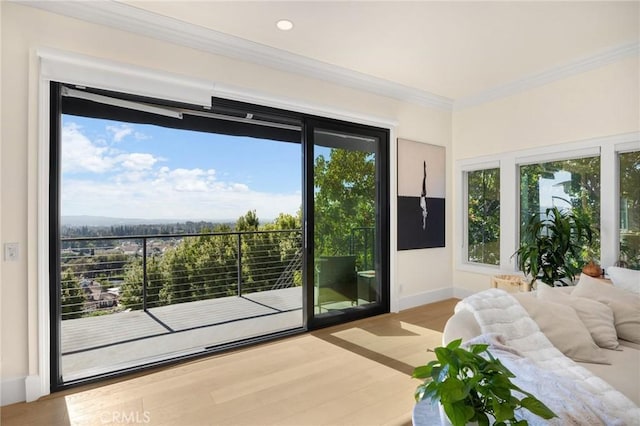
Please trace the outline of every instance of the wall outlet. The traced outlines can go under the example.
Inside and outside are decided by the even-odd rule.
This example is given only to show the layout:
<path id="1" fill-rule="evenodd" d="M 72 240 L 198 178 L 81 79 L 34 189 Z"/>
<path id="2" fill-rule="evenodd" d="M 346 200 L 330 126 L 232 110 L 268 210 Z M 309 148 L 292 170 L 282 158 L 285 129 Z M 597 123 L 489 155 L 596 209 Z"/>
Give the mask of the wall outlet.
<path id="1" fill-rule="evenodd" d="M 4 246 L 4 260 L 7 261 L 18 261 L 19 259 L 19 244 L 15 242 L 11 243 L 5 243 Z"/>

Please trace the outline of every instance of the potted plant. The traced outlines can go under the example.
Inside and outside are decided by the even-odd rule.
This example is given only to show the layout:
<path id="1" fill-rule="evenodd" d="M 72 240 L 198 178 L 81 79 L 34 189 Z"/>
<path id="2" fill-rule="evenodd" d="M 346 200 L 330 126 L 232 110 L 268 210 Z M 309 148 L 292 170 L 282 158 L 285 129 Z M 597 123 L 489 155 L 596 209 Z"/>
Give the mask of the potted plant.
<path id="1" fill-rule="evenodd" d="M 538 280 L 551 286 L 560 285 L 572 285 L 575 276 L 579 274 L 584 263 L 581 259 L 581 253 L 584 246 L 589 246 L 593 238 L 593 231 L 590 225 L 588 218 L 571 210 L 561 210 L 556 207 L 546 208 L 544 215 L 533 214 L 528 220 L 522 233 L 520 246 L 513 256 L 517 256 L 517 263 L 520 270 L 529 277 L 532 285 Z"/>
<path id="2" fill-rule="evenodd" d="M 427 398 L 437 401 L 453 426 L 464 425 L 475 422 L 480 425 L 494 424 L 499 425 L 527 425 L 526 420 L 517 420 L 515 416 L 516 410 L 525 409 L 545 419 L 556 417 L 555 413 L 535 397 L 512 383 L 510 379 L 515 377 L 500 361 L 491 355 L 486 344 L 472 344 L 468 350 L 460 347 L 461 339 L 450 342 L 446 347 L 439 347 L 434 350 L 437 359 L 416 368 L 412 377 L 425 380 L 415 390 L 415 398 L 417 402 Z M 524 395 L 522 400 L 513 395 L 512 391 L 518 391 Z M 481 356 L 485 352 L 486 358 Z"/>
<path id="3" fill-rule="evenodd" d="M 603 271 L 601 267 L 596 260 L 596 258 L 593 248 L 587 247 L 584 251 L 584 259 L 589 259 L 582 268 L 581 272 L 592 277 L 599 277 L 603 275 Z"/>

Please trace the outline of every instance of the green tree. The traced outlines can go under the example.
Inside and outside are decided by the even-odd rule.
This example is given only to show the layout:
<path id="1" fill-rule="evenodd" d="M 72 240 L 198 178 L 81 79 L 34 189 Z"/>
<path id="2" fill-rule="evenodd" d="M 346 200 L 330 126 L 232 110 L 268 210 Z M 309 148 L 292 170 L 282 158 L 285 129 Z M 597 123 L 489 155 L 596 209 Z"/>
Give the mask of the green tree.
<path id="1" fill-rule="evenodd" d="M 165 277 L 165 273 L 161 256 L 152 256 L 147 259 L 147 287 L 146 291 L 147 305 L 150 308 L 163 305 L 160 299 L 160 292 L 163 287 L 166 280 Z"/>
<path id="2" fill-rule="evenodd" d="M 234 295 L 237 291 L 237 237 L 231 233 L 231 228 L 227 225 L 215 225 L 213 231 L 217 235 L 203 235 L 192 237 L 186 237 L 175 247 L 163 255 L 162 260 L 164 274 L 163 279 L 163 286 L 159 293 L 159 304 L 171 304 Z M 253 220 L 258 218 L 250 215 L 249 220 L 243 223 L 247 226 L 252 226 Z M 210 230 L 203 229 L 202 233 L 211 233 Z"/>
<path id="3" fill-rule="evenodd" d="M 195 244 L 193 239 L 185 238 L 182 243 L 164 255 L 164 260 L 167 270 L 167 276 L 163 287 L 160 291 L 160 299 L 162 304 L 174 304 L 192 301 L 192 286 L 197 285 L 193 272 L 196 259 L 195 252 Z"/>
<path id="4" fill-rule="evenodd" d="M 83 317 L 85 297 L 79 279 L 73 272 L 71 268 L 66 268 L 63 272 L 61 278 L 61 314 L 62 320 L 77 318 Z"/>
<path id="5" fill-rule="evenodd" d="M 236 262 L 237 250 L 237 239 L 233 234 L 229 234 L 231 228 L 226 225 L 218 225 L 214 229 L 217 235 L 198 237 L 194 253 L 194 269 L 199 277 L 192 285 L 192 296 L 198 300 L 229 296 L 236 294 L 237 284 L 237 266 Z"/>
<path id="6" fill-rule="evenodd" d="M 244 216 L 239 217 L 236 223 L 235 230 L 239 232 L 248 231 L 257 231 L 259 227 L 259 220 L 256 214 L 256 210 L 252 210 L 247 212 Z"/>
<path id="7" fill-rule="evenodd" d="M 291 231 L 268 234 L 271 239 L 274 246 L 278 247 L 279 255 L 278 265 L 275 269 L 276 272 L 275 281 L 271 280 L 270 284 L 279 288 L 287 286 L 302 286 L 302 212 L 300 209 L 295 216 L 290 214 L 280 213 L 273 223 L 265 225 L 264 230 L 271 231 Z"/>
<path id="8" fill-rule="evenodd" d="M 256 214 L 255 210 L 248 212 L 239 218 L 236 224 L 236 231 L 240 232 L 239 238 L 241 239 L 241 261 L 242 269 L 241 273 L 242 285 L 242 292 L 245 293 L 260 291 L 271 288 L 277 279 L 278 273 L 274 265 L 280 262 L 280 256 L 278 243 L 274 239 L 274 234 L 270 234 L 259 232 L 259 220 Z"/>
<path id="9" fill-rule="evenodd" d="M 301 229 L 301 210 L 298 210 L 295 216 L 290 214 L 282 213 L 276 218 L 272 224 L 265 225 L 265 229 L 268 230 L 276 229 L 279 230 L 297 230 Z"/>
<path id="10" fill-rule="evenodd" d="M 480 170 L 467 173 L 468 201 L 468 249 L 469 260 L 486 264 L 499 265 L 500 259 L 499 243 L 500 231 L 500 169 L 494 169 Z"/>
<path id="11" fill-rule="evenodd" d="M 127 265 L 125 269 L 124 280 L 122 287 L 122 291 L 119 302 L 127 308 L 136 310 L 143 309 L 144 305 L 143 300 L 143 285 L 144 275 L 142 259 L 138 258 Z M 159 293 L 164 286 L 165 276 L 163 269 L 162 257 L 152 256 L 147 259 L 147 283 L 146 298 L 147 308 L 156 307 L 161 305 Z"/>
<path id="12" fill-rule="evenodd" d="M 564 171 L 569 173 L 570 179 L 561 183 L 563 191 L 569 197 L 558 200 L 560 207 L 570 207 L 574 214 L 585 220 L 591 225 L 594 235 L 589 246 L 584 247 L 580 257 L 588 257 L 599 258 L 600 248 L 599 230 L 600 224 L 600 157 L 588 157 L 584 158 L 557 161 L 521 166 L 520 171 L 520 190 L 521 198 L 520 221 L 521 236 L 531 215 L 541 213 L 540 198 L 540 179 L 554 179 L 557 172 Z M 580 258 L 572 260 L 578 262 Z"/>
<path id="13" fill-rule="evenodd" d="M 620 172 L 620 205 L 621 211 L 620 258 L 626 263 L 628 267 L 635 269 L 640 269 L 640 151 L 621 153 L 619 157 L 620 164 L 619 168 Z"/>
<path id="14" fill-rule="evenodd" d="M 375 202 L 376 196 L 375 175 L 375 155 L 368 152 L 339 149 L 332 149 L 329 158 L 320 155 L 316 158 L 314 166 L 315 208 L 315 248 L 316 256 L 327 255 L 340 255 L 349 254 L 352 230 L 359 228 L 375 228 Z"/>
<path id="15" fill-rule="evenodd" d="M 137 259 L 130 263 L 125 269 L 124 281 L 121 287 L 120 303 L 126 308 L 134 310 L 142 309 L 143 305 L 142 298 L 142 288 L 143 276 L 142 259 Z"/>

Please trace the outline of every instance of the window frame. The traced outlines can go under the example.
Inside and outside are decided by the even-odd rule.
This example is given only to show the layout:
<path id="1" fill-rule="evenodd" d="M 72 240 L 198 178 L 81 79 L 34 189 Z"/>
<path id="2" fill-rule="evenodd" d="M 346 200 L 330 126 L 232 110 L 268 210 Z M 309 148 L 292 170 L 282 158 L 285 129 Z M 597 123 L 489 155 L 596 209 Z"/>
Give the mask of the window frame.
<path id="1" fill-rule="evenodd" d="M 595 156 L 600 155 L 600 188 L 613 188 L 613 191 L 600 191 L 601 264 L 605 267 L 612 266 L 619 258 L 619 175 L 618 154 L 626 152 L 640 150 L 640 132 L 631 132 L 618 135 L 564 143 L 556 145 L 516 151 L 507 151 L 496 154 L 456 161 L 457 201 L 461 207 L 456 217 L 456 240 L 459 244 L 456 257 L 456 270 L 487 275 L 493 275 L 499 271 L 505 273 L 518 273 L 517 262 L 512 256 L 519 244 L 519 213 L 520 209 L 519 178 L 519 167 L 523 165 Z M 468 262 L 467 219 L 468 213 L 466 182 L 466 173 L 491 167 L 497 163 L 500 171 L 500 265 L 496 266 Z"/>
<path id="2" fill-rule="evenodd" d="M 461 217 L 462 221 L 462 242 L 461 247 L 462 251 L 462 255 L 460 260 L 464 267 L 483 268 L 489 268 L 496 271 L 500 265 L 494 265 L 477 262 L 473 262 L 469 261 L 469 247 L 468 234 L 469 230 L 468 213 L 468 198 L 469 194 L 468 187 L 468 174 L 471 172 L 475 172 L 484 170 L 495 169 L 501 170 L 500 161 L 482 161 L 478 162 L 463 163 L 461 166 L 462 199 L 463 213 Z M 502 209 L 502 205 L 500 205 L 500 210 Z"/>
<path id="3" fill-rule="evenodd" d="M 607 242 L 611 245 L 611 249 L 615 250 L 616 256 L 615 260 L 610 265 L 619 260 L 620 250 L 620 235 L 621 231 L 620 214 L 620 163 L 620 154 L 640 151 L 640 142 L 628 142 L 615 145 L 612 160 L 615 164 L 615 174 L 613 177 L 616 186 L 616 190 L 614 194 L 616 200 L 608 200 L 614 207 L 612 215 L 614 222 L 615 237 L 613 241 Z"/>

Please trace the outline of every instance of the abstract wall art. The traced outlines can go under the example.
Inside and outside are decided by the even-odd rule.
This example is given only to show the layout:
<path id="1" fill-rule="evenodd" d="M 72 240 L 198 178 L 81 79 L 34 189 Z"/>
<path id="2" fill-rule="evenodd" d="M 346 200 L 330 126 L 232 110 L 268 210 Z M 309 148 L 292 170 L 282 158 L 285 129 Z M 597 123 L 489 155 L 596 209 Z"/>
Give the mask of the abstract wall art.
<path id="1" fill-rule="evenodd" d="M 440 247 L 445 247 L 445 200 L 446 188 L 445 183 L 446 161 L 444 147 L 402 139 L 398 139 L 397 147 L 398 173 L 397 228 L 397 250 L 404 250 Z"/>

